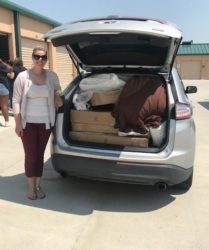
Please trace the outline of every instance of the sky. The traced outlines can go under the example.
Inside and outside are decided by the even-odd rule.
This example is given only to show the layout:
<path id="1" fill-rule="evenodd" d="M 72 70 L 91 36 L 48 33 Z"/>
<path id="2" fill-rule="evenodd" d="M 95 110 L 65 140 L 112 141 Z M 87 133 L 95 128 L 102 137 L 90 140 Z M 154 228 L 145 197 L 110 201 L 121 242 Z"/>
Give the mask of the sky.
<path id="1" fill-rule="evenodd" d="M 44 16 L 59 22 L 64 23 L 80 19 L 94 17 L 113 15 L 149 17 L 164 19 L 173 23 L 182 31 L 183 37 L 183 41 L 188 41 L 193 40 L 194 43 L 209 43 L 209 0 L 142 0 L 76 0 L 61 0 L 57 1 L 49 0 L 9 0 L 26 8 L 34 11 Z"/>

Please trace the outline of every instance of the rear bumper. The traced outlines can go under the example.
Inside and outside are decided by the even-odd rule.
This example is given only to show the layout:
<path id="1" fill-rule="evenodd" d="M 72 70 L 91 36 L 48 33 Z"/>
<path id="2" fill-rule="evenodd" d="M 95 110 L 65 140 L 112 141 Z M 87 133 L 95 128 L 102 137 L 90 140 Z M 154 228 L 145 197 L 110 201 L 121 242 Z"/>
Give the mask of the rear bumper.
<path id="1" fill-rule="evenodd" d="M 186 169 L 174 165 L 142 164 L 135 164 L 121 163 L 114 161 L 89 158 L 88 159 L 80 157 L 72 156 L 68 156 L 60 154 L 52 154 L 51 158 L 54 169 L 60 173 L 64 172 L 71 176 L 75 176 L 84 178 L 102 180 L 114 182 L 118 182 L 133 183 L 145 185 L 154 185 L 160 182 L 163 182 L 171 186 L 178 184 L 188 179 L 192 173 L 193 167 Z"/>

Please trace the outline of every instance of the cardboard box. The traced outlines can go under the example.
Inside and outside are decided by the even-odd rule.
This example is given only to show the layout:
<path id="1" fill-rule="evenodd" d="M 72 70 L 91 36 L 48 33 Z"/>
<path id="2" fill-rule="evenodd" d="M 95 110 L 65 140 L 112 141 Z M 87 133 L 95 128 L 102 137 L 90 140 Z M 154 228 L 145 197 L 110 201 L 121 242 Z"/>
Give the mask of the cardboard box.
<path id="1" fill-rule="evenodd" d="M 94 93 L 92 99 L 91 97 L 90 104 L 93 106 L 97 106 L 101 105 L 112 104 L 116 103 L 118 99 L 121 92 L 121 90 L 113 90 L 115 91 L 102 92 L 98 93 Z"/>
<path id="2" fill-rule="evenodd" d="M 71 110 L 70 113 L 72 130 L 75 131 L 84 131 L 88 132 L 105 133 L 110 133 L 117 134 L 119 130 L 114 128 L 115 123 L 115 119 L 112 116 L 110 112 L 86 111 Z"/>
<path id="3" fill-rule="evenodd" d="M 70 115 L 71 123 L 89 124 L 98 125 L 107 125 L 111 127 L 114 127 L 115 123 L 115 118 L 112 117 L 111 112 L 103 111 L 104 112 L 98 111 L 85 111 L 73 110 L 74 109 L 70 110 Z"/>
<path id="4" fill-rule="evenodd" d="M 148 147 L 148 145 L 149 139 L 145 137 L 121 137 L 117 135 L 111 134 L 100 133 L 86 132 L 79 132 L 71 131 L 70 133 L 70 137 L 74 140 L 80 141 L 93 142 L 110 144 L 128 146 L 147 147 Z"/>
<path id="5" fill-rule="evenodd" d="M 104 124 L 105 125 L 100 124 L 80 123 L 72 122 L 71 124 L 73 132 L 74 131 L 80 132 L 83 131 L 89 132 L 102 133 L 107 133 L 116 134 L 118 133 L 118 129 L 116 129 L 112 126 Z"/>

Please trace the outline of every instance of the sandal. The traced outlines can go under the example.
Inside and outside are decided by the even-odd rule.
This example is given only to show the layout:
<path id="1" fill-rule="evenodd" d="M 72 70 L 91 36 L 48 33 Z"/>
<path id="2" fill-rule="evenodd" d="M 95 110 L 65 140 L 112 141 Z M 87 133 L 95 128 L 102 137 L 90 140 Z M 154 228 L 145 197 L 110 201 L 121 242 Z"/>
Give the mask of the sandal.
<path id="1" fill-rule="evenodd" d="M 42 189 L 40 188 L 42 187 L 36 187 L 35 192 L 36 192 L 36 196 L 38 199 L 42 199 L 46 197 L 46 196 Z"/>
<path id="2" fill-rule="evenodd" d="M 28 191 L 27 196 L 28 199 L 32 200 L 36 200 L 37 198 L 37 196 L 35 190 L 31 191 Z"/>

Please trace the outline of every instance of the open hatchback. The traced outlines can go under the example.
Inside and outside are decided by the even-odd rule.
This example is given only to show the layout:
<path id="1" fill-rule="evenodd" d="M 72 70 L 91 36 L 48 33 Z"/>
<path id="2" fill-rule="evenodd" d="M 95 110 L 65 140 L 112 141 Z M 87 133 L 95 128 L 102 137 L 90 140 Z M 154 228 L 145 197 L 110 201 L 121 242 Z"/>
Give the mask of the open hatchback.
<path id="1" fill-rule="evenodd" d="M 173 67 L 176 54 L 182 38 L 180 30 L 170 23 L 161 20 L 142 18 L 130 18 L 111 16 L 111 17 L 82 20 L 65 24 L 53 29 L 44 35 L 45 40 L 51 40 L 54 46 L 65 46 L 78 72 L 77 76 L 66 88 L 63 92 L 63 96 L 65 103 L 64 107 L 58 111 L 56 125 L 54 129 L 51 147 L 52 162 L 55 169 L 61 174 L 95 179 L 152 185 L 157 184 L 161 188 L 174 185 L 188 189 L 192 183 L 193 167 L 195 147 L 195 128 L 192 116 L 192 109 L 185 92 L 196 92 L 196 87 L 185 89 L 177 72 Z"/>

